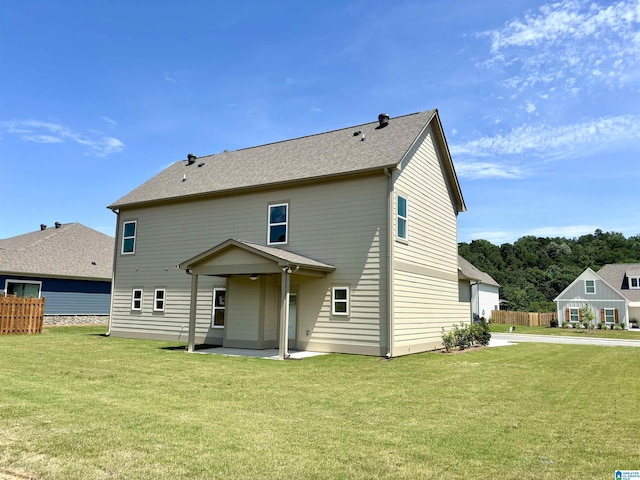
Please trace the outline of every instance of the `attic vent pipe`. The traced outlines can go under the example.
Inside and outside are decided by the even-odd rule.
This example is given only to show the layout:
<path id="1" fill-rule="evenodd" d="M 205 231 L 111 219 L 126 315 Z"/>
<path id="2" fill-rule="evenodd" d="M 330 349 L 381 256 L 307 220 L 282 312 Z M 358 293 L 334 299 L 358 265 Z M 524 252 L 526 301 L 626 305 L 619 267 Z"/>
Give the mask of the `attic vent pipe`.
<path id="1" fill-rule="evenodd" d="M 61 227 L 61 223 L 59 222 L 55 222 L 55 224 L 54 224 L 56 229 L 60 228 Z"/>
<path id="2" fill-rule="evenodd" d="M 390 117 L 389 115 L 385 113 L 381 113 L 378 117 L 379 123 L 379 127 L 382 128 L 386 127 L 389 123 Z"/>
<path id="3" fill-rule="evenodd" d="M 46 230 L 47 226 L 46 224 L 40 224 L 40 228 L 41 232 L 42 230 Z"/>
<path id="4" fill-rule="evenodd" d="M 187 164 L 190 165 L 196 162 L 197 157 L 195 154 L 189 153 L 187 156 Z"/>

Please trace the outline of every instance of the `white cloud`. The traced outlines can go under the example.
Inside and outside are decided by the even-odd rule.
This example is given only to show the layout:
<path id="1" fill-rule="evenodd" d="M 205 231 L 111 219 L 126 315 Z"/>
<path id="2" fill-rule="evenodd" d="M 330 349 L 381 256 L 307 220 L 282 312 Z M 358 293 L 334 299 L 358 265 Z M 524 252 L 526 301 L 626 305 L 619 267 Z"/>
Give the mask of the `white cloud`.
<path id="1" fill-rule="evenodd" d="M 456 163 L 456 172 L 458 176 L 462 178 L 477 179 L 497 178 L 508 179 L 516 179 L 523 178 L 526 176 L 524 171 L 519 167 L 502 165 L 497 163 L 481 162 L 467 162 L 461 161 Z"/>
<path id="2" fill-rule="evenodd" d="M 512 243 L 524 236 L 549 237 L 556 237 L 575 238 L 584 235 L 591 234 L 597 229 L 602 227 L 594 225 L 562 225 L 558 226 L 546 226 L 529 229 L 519 230 L 471 230 L 460 235 L 460 241 L 469 242 L 476 239 L 483 239 L 497 245 L 508 243 Z"/>
<path id="3" fill-rule="evenodd" d="M 125 146 L 123 142 L 116 138 L 103 136 L 100 132 L 90 130 L 88 134 L 82 134 L 74 131 L 60 124 L 30 119 L 24 120 L 16 120 L 0 122 L 0 129 L 12 134 L 20 134 L 21 140 L 30 142 L 43 143 L 62 143 L 66 141 L 71 141 L 88 148 L 87 154 L 98 157 L 104 157 L 108 155 L 122 151 Z"/>
<path id="4" fill-rule="evenodd" d="M 546 159 L 572 158 L 578 155 L 603 149 L 612 144 L 627 140 L 640 138 L 640 116 L 624 115 L 623 116 L 605 117 L 585 122 L 556 126 L 547 124 L 525 125 L 514 128 L 509 133 L 483 137 L 465 143 L 451 145 L 452 154 L 465 158 L 508 157 L 527 154 Z"/>
<path id="5" fill-rule="evenodd" d="M 521 90 L 539 85 L 557 87 L 576 94 L 579 90 L 574 84 L 578 78 L 582 86 L 604 85 L 618 87 L 626 83 L 639 81 L 637 73 L 640 68 L 640 0 L 624 0 L 608 5 L 601 5 L 583 0 L 563 0 L 544 5 L 536 12 L 529 12 L 521 19 L 508 21 L 503 28 L 482 33 L 478 36 L 491 39 L 491 56 L 486 65 L 501 65 L 509 71 L 519 66 L 520 71 L 512 76 L 504 83 L 509 87 Z"/>
<path id="6" fill-rule="evenodd" d="M 39 143 L 60 143 L 63 141 L 61 138 L 48 135 L 24 135 L 20 138 L 25 141 L 29 141 Z"/>
<path id="7" fill-rule="evenodd" d="M 527 113 L 532 113 L 536 111 L 536 105 L 530 102 L 526 102 L 528 103 L 524 107 Z"/>
<path id="8" fill-rule="evenodd" d="M 117 122 L 110 118 L 105 116 L 102 116 L 101 119 L 107 123 L 110 127 L 114 127 L 117 126 Z"/>

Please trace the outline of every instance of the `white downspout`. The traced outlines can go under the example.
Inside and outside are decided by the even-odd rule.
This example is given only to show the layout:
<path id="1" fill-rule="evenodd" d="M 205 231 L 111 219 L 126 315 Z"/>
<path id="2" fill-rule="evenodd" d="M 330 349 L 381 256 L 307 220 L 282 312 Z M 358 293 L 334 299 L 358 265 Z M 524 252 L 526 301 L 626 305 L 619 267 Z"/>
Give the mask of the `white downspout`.
<path id="1" fill-rule="evenodd" d="M 394 286 L 393 277 L 393 244 L 394 240 L 393 231 L 393 195 L 392 174 L 389 167 L 385 167 L 384 172 L 388 179 L 387 190 L 387 253 L 387 302 L 388 324 L 388 344 L 387 352 L 385 356 L 388 359 L 393 357 L 394 306 L 394 299 L 393 290 Z"/>
<path id="2" fill-rule="evenodd" d="M 114 299 L 114 292 L 116 276 L 116 264 L 118 256 L 118 241 L 120 234 L 120 229 L 119 210 L 112 210 L 112 212 L 116 214 L 116 232 L 114 246 L 114 253 L 112 265 L 112 276 L 110 298 L 109 318 L 108 323 L 108 330 L 105 336 L 110 336 L 111 332 L 112 324 L 113 309 Z"/>

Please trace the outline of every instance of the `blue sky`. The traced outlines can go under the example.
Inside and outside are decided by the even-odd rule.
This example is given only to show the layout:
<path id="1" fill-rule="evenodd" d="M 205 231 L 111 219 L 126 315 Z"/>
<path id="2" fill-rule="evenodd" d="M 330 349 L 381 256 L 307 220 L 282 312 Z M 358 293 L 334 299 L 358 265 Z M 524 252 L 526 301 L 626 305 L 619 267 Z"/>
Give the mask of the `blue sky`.
<path id="1" fill-rule="evenodd" d="M 39 229 L 40 224 L 79 222 L 113 236 L 116 216 L 105 207 L 189 152 L 206 155 L 375 121 L 381 111 L 396 116 L 438 107 L 468 209 L 459 216 L 459 241 L 484 238 L 500 245 L 526 235 L 575 237 L 599 229 L 633 235 L 640 233 L 640 0 L 612 2 L 498 0 L 486 1 L 272 1 L 49 1 L 1 2 L 0 18 L 0 239 Z"/>

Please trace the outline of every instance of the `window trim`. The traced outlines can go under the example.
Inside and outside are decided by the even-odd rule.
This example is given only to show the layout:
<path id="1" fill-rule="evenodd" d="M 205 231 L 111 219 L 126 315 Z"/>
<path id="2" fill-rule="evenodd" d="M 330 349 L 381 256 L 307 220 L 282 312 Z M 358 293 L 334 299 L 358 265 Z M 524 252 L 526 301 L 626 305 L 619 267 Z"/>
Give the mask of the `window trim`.
<path id="1" fill-rule="evenodd" d="M 629 289 L 631 289 L 635 290 L 636 289 L 640 289 L 640 277 L 632 276 L 634 277 L 629 277 Z M 636 280 L 636 286 L 632 286 L 633 279 L 634 280 Z"/>
<path id="2" fill-rule="evenodd" d="M 350 314 L 350 288 L 347 286 L 333 286 L 331 292 L 331 314 L 335 316 L 348 317 Z M 336 299 L 335 292 L 340 290 L 344 290 L 346 293 L 346 299 Z M 336 311 L 336 304 L 341 303 L 344 303 L 346 311 L 344 312 L 340 312 Z"/>
<path id="3" fill-rule="evenodd" d="M 569 309 L 569 322 L 572 323 L 579 323 L 580 321 L 580 312 L 581 308 L 577 307 L 568 307 Z M 573 320 L 574 315 L 572 314 L 575 310 L 575 314 L 576 320 Z"/>
<path id="4" fill-rule="evenodd" d="M 144 292 L 143 288 L 133 288 L 132 290 L 131 305 L 131 311 L 137 311 L 141 312 L 142 311 L 143 303 Z M 139 307 L 136 308 L 135 303 L 137 299 L 140 303 Z M 136 297 L 136 292 L 140 292 L 140 298 L 138 299 Z"/>
<path id="5" fill-rule="evenodd" d="M 288 226 L 289 222 L 290 214 L 289 202 L 283 202 L 277 203 L 269 204 L 267 210 L 267 245 L 284 245 L 288 244 L 289 236 L 289 230 Z M 271 209 L 277 207 L 282 207 L 282 206 L 286 207 L 286 218 L 284 222 L 271 222 Z M 285 229 L 285 240 L 282 242 L 271 242 L 271 227 L 282 226 L 284 225 Z"/>
<path id="6" fill-rule="evenodd" d="M 615 324 L 616 310 L 615 308 L 610 308 L 606 307 L 608 308 L 603 308 L 604 314 L 604 323 L 609 324 Z M 607 321 L 607 314 L 608 310 L 611 314 L 612 319 L 611 321 Z"/>
<path id="7" fill-rule="evenodd" d="M 409 201 L 407 197 L 400 194 L 396 194 L 396 239 L 408 243 L 409 229 Z M 400 214 L 400 199 L 404 200 L 405 206 L 405 214 L 404 216 Z M 405 235 L 404 237 L 400 235 L 400 223 L 402 220 L 404 223 L 404 231 Z"/>
<path id="8" fill-rule="evenodd" d="M 131 255 L 135 254 L 136 241 L 137 237 L 137 220 L 126 220 L 128 221 L 123 221 L 122 226 L 122 232 L 121 239 L 122 237 L 121 248 L 121 255 Z M 131 236 L 125 236 L 126 225 L 132 223 L 134 224 L 134 234 Z M 133 247 L 131 252 L 125 252 L 125 240 L 129 239 L 133 239 Z"/>
<path id="9" fill-rule="evenodd" d="M 596 281 L 592 279 L 584 280 L 585 294 L 592 295 L 596 294 Z M 590 292 L 588 286 L 588 282 L 593 282 L 593 290 L 594 291 Z"/>
<path id="10" fill-rule="evenodd" d="M 38 294 L 37 298 L 41 298 L 42 294 L 42 281 L 32 280 L 18 279 L 6 278 L 5 281 L 4 291 L 8 296 L 8 286 L 10 283 L 15 284 L 34 284 L 38 285 Z"/>
<path id="11" fill-rule="evenodd" d="M 165 311 L 166 301 L 166 288 L 155 288 L 154 291 L 154 298 L 153 311 L 156 312 L 163 312 Z M 158 299 L 158 293 L 162 291 L 162 298 Z M 162 308 L 158 308 L 158 304 L 159 300 L 162 304 Z"/>
<path id="12" fill-rule="evenodd" d="M 224 328 L 224 324 L 226 319 L 226 287 L 213 287 L 212 306 L 211 323 L 210 327 L 216 329 L 220 329 Z M 215 305 L 216 295 L 216 291 L 225 291 L 225 303 L 223 307 L 218 307 Z M 215 319 L 215 314 L 216 310 L 221 310 L 224 312 L 223 319 L 223 325 L 214 325 Z"/>

